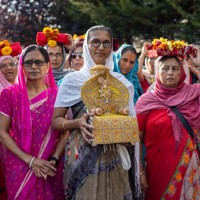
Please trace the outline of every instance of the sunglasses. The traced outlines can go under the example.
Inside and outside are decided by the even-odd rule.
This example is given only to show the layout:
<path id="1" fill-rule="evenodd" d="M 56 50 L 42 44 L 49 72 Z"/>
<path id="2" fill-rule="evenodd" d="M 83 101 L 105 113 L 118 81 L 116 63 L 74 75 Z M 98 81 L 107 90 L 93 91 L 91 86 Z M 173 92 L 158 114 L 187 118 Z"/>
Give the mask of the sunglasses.
<path id="1" fill-rule="evenodd" d="M 100 48 L 98 47 L 102 44 L 104 48 L 111 48 L 112 46 L 112 42 L 108 40 L 103 41 L 97 40 L 99 39 L 95 39 L 90 41 L 89 40 L 90 45 L 95 48 Z"/>
<path id="2" fill-rule="evenodd" d="M 83 52 L 75 53 L 76 52 L 72 53 L 71 54 L 71 59 L 75 59 L 77 56 L 82 59 L 83 59 Z"/>
<path id="3" fill-rule="evenodd" d="M 41 67 L 47 62 L 43 60 L 28 60 L 23 63 L 24 67 L 29 68 L 31 68 L 33 64 L 34 63 L 37 67 Z"/>

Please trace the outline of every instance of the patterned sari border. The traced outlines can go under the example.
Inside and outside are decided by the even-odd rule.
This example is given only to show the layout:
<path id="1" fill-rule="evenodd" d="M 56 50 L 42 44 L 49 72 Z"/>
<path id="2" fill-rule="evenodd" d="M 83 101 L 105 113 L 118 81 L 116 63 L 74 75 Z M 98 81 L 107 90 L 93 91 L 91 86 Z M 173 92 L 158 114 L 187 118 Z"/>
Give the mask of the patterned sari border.
<path id="1" fill-rule="evenodd" d="M 194 150 L 194 146 L 193 142 L 190 137 L 189 137 L 184 148 L 181 158 L 173 175 L 162 197 L 161 196 L 161 200 L 165 200 L 171 198 L 169 199 L 173 199 L 173 197 L 176 193 L 177 189 L 178 188 L 182 187 L 183 180 L 188 167 L 191 159 L 192 154 Z"/>

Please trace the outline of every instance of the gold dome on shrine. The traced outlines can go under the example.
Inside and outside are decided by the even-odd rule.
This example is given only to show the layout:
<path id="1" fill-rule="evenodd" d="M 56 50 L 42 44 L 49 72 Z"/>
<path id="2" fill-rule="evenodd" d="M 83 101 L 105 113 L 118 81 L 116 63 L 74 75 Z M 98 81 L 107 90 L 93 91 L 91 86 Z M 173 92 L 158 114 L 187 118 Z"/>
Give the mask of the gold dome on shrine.
<path id="1" fill-rule="evenodd" d="M 118 113 L 119 109 L 124 108 L 127 106 L 129 99 L 129 92 L 126 86 L 125 85 L 110 74 L 110 69 L 103 65 L 97 65 L 93 67 L 92 67 L 90 71 L 91 78 L 87 81 L 84 84 L 81 89 L 81 95 L 83 103 L 85 104 L 89 111 L 90 110 L 96 108 L 101 108 L 103 111 L 103 113 Z"/>

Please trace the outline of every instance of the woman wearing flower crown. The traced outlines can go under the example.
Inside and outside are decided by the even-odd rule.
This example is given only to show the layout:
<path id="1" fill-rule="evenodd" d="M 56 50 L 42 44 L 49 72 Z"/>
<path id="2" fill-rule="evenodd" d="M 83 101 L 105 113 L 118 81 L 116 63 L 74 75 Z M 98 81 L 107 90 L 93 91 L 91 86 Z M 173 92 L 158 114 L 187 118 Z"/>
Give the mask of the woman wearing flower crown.
<path id="1" fill-rule="evenodd" d="M 83 50 L 84 66 L 78 71 L 69 74 L 65 76 L 63 81 L 60 85 L 55 105 L 52 123 L 53 128 L 61 131 L 66 130 L 72 131 L 66 143 L 65 152 L 64 189 L 67 200 L 77 199 L 75 200 L 112 199 L 118 200 L 125 199 L 135 199 L 132 195 L 131 189 L 135 189 L 130 187 L 128 172 L 132 164 L 129 161 L 126 167 L 123 164 L 117 151 L 109 147 L 105 152 L 103 146 L 104 145 L 91 146 L 93 136 L 87 129 L 94 130 L 93 126 L 88 124 L 87 122 L 93 113 L 87 113 L 81 98 L 81 87 L 90 77 L 90 69 L 94 66 L 99 64 L 104 65 L 109 68 L 111 74 L 125 85 L 128 89 L 130 97 L 129 100 L 129 109 L 134 117 L 133 90 L 133 85 L 122 75 L 112 71 L 113 66 L 112 43 L 112 33 L 109 28 L 102 26 L 94 26 L 87 31 L 83 46 Z M 73 113 L 73 120 L 65 120 L 65 113 L 71 106 Z M 132 180 L 138 187 L 139 175 L 138 167 L 135 174 L 136 181 Z M 53 155 L 58 158 L 59 154 L 58 147 Z M 126 148 L 122 146 L 127 157 L 130 157 Z M 136 154 L 134 158 L 138 158 Z M 135 166 L 138 166 L 136 161 Z"/>
<path id="2" fill-rule="evenodd" d="M 200 199 L 200 163 L 196 143 L 196 137 L 198 136 L 192 134 L 188 127 L 190 126 L 194 130 L 200 128 L 200 85 L 198 84 L 190 85 L 185 83 L 186 74 L 183 66 L 183 62 L 177 55 L 171 55 L 159 56 L 155 63 L 155 71 L 156 79 L 154 91 L 142 95 L 136 104 L 136 108 L 140 130 L 141 145 L 143 142 L 146 147 L 146 154 L 145 158 L 146 162 L 146 169 L 144 169 L 141 162 L 140 167 L 142 172 L 140 177 L 142 191 L 146 191 L 145 200 L 155 200 L 166 199 L 175 200 L 182 199 L 189 200 L 193 199 L 198 200 Z M 178 114 L 175 114 L 174 107 L 176 107 L 185 118 L 189 124 L 189 126 L 185 125 L 186 123 L 181 121 Z M 179 52 L 178 55 L 183 57 L 184 55 Z"/>
<path id="3" fill-rule="evenodd" d="M 45 46 L 49 55 L 50 61 L 53 71 L 53 73 L 56 83 L 60 80 L 67 74 L 72 71 L 74 71 L 69 68 L 70 69 L 65 69 L 66 59 L 66 51 L 65 49 L 66 47 L 71 48 L 72 42 L 69 35 L 67 34 L 60 33 L 58 29 L 53 29 L 49 27 L 45 27 L 43 30 L 43 32 L 38 32 L 36 37 L 36 41 L 39 45 L 44 46 Z"/>
<path id="4" fill-rule="evenodd" d="M 16 82 L 17 70 L 17 65 L 15 61 L 15 56 L 16 56 L 21 53 L 22 49 L 20 43 L 18 42 L 10 44 L 11 43 L 7 40 L 5 40 L 0 42 L 0 93 L 1 93 L 3 89 L 7 88 Z M 3 156 L 2 152 L 4 149 L 4 147 L 0 145 L 1 147 L 0 158 L 1 156 L 0 167 L 0 199 L 4 200 L 5 198 L 6 200 L 6 189 L 4 181 L 4 173 L 3 175 L 4 170 L 2 169 L 6 166 L 3 167 Z"/>
<path id="5" fill-rule="evenodd" d="M 58 167 L 56 171 L 54 160 L 48 161 L 49 158 L 53 150 L 58 137 L 58 132 L 51 129 L 51 123 L 53 107 L 57 92 L 57 87 L 55 83 L 49 61 L 48 53 L 43 47 L 36 45 L 31 45 L 22 52 L 19 62 L 18 83 L 17 83 L 2 91 L 0 98 L 0 141 L 6 148 L 4 159 L 6 178 L 6 185 L 8 196 L 8 200 L 34 200 L 32 199 L 52 200 L 63 199 L 64 196 L 62 186 L 62 168 Z"/>
<path id="6" fill-rule="evenodd" d="M 17 64 L 15 61 L 15 57 L 19 55 L 21 53 L 22 49 L 20 43 L 18 42 L 10 44 L 7 40 L 3 40 L 5 41 L 0 42 L 0 92 L 5 88 L 6 88 L 15 83 L 16 82 L 17 70 Z"/>

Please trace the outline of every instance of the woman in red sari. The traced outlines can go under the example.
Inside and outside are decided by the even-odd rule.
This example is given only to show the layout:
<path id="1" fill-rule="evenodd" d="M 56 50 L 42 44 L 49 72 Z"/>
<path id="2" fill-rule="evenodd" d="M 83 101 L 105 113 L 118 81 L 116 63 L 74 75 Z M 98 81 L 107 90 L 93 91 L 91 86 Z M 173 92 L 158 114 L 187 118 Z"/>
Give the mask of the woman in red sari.
<path id="1" fill-rule="evenodd" d="M 47 51 L 42 47 L 35 45 L 31 45 L 24 50 L 20 57 L 19 66 L 18 83 L 11 86 L 7 89 L 3 90 L 0 97 L 0 141 L 6 146 L 5 158 L 4 162 L 6 170 L 6 185 L 8 196 L 8 200 L 52 200 L 63 199 L 62 182 L 62 178 L 59 183 L 56 175 L 62 176 L 54 166 L 55 162 L 48 160 L 54 149 L 58 136 L 58 132 L 51 129 L 51 121 L 55 99 L 57 93 L 57 89 L 49 63 L 49 59 Z"/>
<path id="2" fill-rule="evenodd" d="M 200 200 L 200 165 L 199 158 L 195 143 L 192 137 L 191 137 L 175 114 L 170 110 L 169 106 L 176 106 L 179 111 L 183 114 L 192 128 L 196 129 L 200 128 L 200 85 L 195 84 L 193 85 L 185 84 L 184 81 L 186 77 L 181 61 L 175 56 L 170 57 L 164 56 L 166 57 L 159 57 L 155 63 L 156 80 L 155 91 L 142 95 L 136 104 L 136 110 L 139 124 L 141 141 L 145 144 L 147 150 L 145 159 L 146 161 L 146 170 L 142 168 L 142 163 L 140 163 L 141 173 L 140 172 L 141 187 L 146 193 L 145 200 L 156 200 L 165 199 L 176 200 L 180 199 L 189 200 L 193 199 Z"/>

